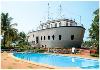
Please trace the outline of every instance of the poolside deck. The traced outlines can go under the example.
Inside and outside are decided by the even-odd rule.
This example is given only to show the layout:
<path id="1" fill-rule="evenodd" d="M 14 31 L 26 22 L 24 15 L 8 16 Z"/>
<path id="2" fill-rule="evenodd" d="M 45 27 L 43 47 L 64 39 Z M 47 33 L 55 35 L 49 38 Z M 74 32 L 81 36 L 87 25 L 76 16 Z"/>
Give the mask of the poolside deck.
<path id="1" fill-rule="evenodd" d="M 3 52 L 5 53 L 1 53 L 1 69 L 54 69 L 49 67 L 43 66 L 42 66 L 30 63 L 19 60 L 15 59 L 9 55 L 12 55 L 9 53 Z"/>
<path id="2" fill-rule="evenodd" d="M 21 60 L 16 59 L 12 57 L 10 53 L 3 52 L 5 53 L 1 53 L 1 69 L 47 69 L 45 70 L 50 69 L 62 69 L 62 68 L 52 67 L 51 67 L 47 65 L 41 65 L 37 63 L 38 64 L 34 63 L 33 63 Z M 80 56 L 86 58 L 90 58 L 97 59 L 99 58 L 95 58 L 88 56 L 84 56 L 77 54 L 60 54 L 58 55 L 71 56 Z M 79 68 L 64 68 L 63 69 L 67 70 L 65 69 L 72 70 L 82 70 Z"/>

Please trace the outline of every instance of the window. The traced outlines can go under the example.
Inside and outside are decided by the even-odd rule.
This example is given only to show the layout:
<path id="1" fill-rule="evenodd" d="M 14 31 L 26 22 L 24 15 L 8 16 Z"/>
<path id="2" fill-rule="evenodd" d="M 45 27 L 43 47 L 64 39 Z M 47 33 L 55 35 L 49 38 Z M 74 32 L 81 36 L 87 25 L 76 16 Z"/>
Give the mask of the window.
<path id="1" fill-rule="evenodd" d="M 50 36 L 48 36 L 48 40 L 50 40 Z"/>
<path id="2" fill-rule="evenodd" d="M 32 41 L 33 46 L 35 43 L 35 41 Z"/>
<path id="3" fill-rule="evenodd" d="M 66 21 L 66 26 L 68 26 L 68 23 Z"/>
<path id="4" fill-rule="evenodd" d="M 42 47 L 44 47 L 43 44 Z"/>
<path id="5" fill-rule="evenodd" d="M 41 35 L 41 39 L 42 41 L 42 37 Z"/>
<path id="6" fill-rule="evenodd" d="M 34 38 L 34 33 L 33 36 Z"/>
<path id="7" fill-rule="evenodd" d="M 54 35 L 53 36 L 52 35 L 53 41 L 55 36 Z"/>
<path id="8" fill-rule="evenodd" d="M 55 23 L 55 27 L 57 27 L 57 23 Z"/>
<path id="9" fill-rule="evenodd" d="M 49 28 L 49 25 L 47 25 L 47 28 Z"/>
<path id="10" fill-rule="evenodd" d="M 36 39 L 36 43 L 38 43 L 39 38 L 37 36 Z"/>
<path id="11" fill-rule="evenodd" d="M 72 26 L 71 22 L 70 25 L 71 26 Z"/>
<path id="12" fill-rule="evenodd" d="M 45 41 L 45 37 L 44 35 L 44 39 Z"/>
<path id="13" fill-rule="evenodd" d="M 61 40 L 61 35 L 59 35 L 59 40 Z"/>
<path id="14" fill-rule="evenodd" d="M 74 38 L 74 35 L 71 35 L 71 40 L 75 39 Z"/>
<path id="15" fill-rule="evenodd" d="M 59 28 L 61 25 L 61 21 L 59 24 Z"/>
<path id="16" fill-rule="evenodd" d="M 52 25 L 51 23 L 51 27 L 52 29 Z"/>

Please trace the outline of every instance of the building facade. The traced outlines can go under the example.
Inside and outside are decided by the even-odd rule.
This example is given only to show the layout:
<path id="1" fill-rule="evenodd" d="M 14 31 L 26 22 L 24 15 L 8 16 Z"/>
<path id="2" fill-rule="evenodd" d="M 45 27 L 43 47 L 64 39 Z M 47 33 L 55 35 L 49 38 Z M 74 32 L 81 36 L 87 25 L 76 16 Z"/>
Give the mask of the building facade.
<path id="1" fill-rule="evenodd" d="M 78 26 L 76 22 L 74 20 L 64 19 L 60 19 L 56 20 L 48 21 L 45 23 L 40 24 L 39 29 L 36 31 L 32 32 L 27 35 L 28 37 L 28 41 L 31 45 L 33 47 L 38 47 L 53 48 L 71 48 L 73 47 L 80 48 L 83 40 L 85 29 L 83 26 Z"/>

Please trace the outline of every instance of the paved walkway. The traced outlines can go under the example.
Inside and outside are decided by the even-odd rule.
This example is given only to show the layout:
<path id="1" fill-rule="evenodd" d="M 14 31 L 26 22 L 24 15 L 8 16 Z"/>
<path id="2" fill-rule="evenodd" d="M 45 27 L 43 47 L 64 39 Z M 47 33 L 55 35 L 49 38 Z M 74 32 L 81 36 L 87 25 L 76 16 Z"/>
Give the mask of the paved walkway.
<path id="1" fill-rule="evenodd" d="M 5 53 L 1 53 L 1 69 L 54 69 L 52 68 L 46 67 L 34 64 L 26 62 L 12 58 L 9 53 L 3 52 Z"/>

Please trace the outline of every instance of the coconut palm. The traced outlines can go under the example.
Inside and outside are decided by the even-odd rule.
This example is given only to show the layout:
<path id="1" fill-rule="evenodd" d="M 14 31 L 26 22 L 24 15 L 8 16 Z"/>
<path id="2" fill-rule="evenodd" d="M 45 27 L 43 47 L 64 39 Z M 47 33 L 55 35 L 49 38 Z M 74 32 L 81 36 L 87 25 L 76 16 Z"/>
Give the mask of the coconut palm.
<path id="1" fill-rule="evenodd" d="M 1 16 L 1 34 L 3 37 L 3 38 L 2 42 L 4 46 L 10 46 L 10 45 L 12 42 L 13 41 L 17 38 L 17 29 L 16 29 L 12 27 L 18 24 L 14 23 L 16 24 L 11 24 L 11 20 L 14 19 L 10 17 L 9 18 L 8 13 L 2 13 Z"/>

